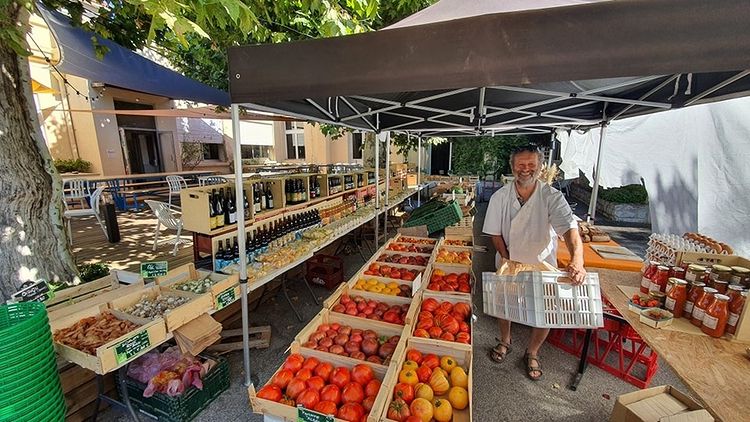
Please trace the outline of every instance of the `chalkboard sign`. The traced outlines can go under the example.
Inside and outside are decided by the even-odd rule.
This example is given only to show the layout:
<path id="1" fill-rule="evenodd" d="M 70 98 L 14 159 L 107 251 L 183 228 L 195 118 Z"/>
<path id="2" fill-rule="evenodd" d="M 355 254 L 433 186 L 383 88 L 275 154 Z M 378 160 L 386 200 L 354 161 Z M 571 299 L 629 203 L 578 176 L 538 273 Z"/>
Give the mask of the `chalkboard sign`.
<path id="1" fill-rule="evenodd" d="M 151 346 L 149 335 L 147 330 L 145 330 L 115 345 L 115 352 L 117 365 L 123 363 L 137 355 Z"/>
<path id="2" fill-rule="evenodd" d="M 34 301 L 43 302 L 52 298 L 54 294 L 49 287 L 45 280 L 39 280 L 35 282 L 28 281 L 22 284 L 19 291 L 12 295 L 12 297 L 15 301 L 22 302 L 27 302 Z"/>
<path id="3" fill-rule="evenodd" d="M 297 410 L 297 422 L 334 422 L 334 417 L 329 415 L 324 415 L 320 413 L 308 410 L 298 405 Z"/>
<path id="4" fill-rule="evenodd" d="M 141 263 L 140 270 L 141 276 L 144 278 L 153 278 L 157 277 L 166 276 L 168 272 L 168 262 L 164 261 L 156 261 L 152 262 L 145 262 Z"/>
<path id="5" fill-rule="evenodd" d="M 235 293 L 235 287 L 231 287 L 217 295 L 215 300 L 215 304 L 216 310 L 220 310 L 237 300 Z"/>

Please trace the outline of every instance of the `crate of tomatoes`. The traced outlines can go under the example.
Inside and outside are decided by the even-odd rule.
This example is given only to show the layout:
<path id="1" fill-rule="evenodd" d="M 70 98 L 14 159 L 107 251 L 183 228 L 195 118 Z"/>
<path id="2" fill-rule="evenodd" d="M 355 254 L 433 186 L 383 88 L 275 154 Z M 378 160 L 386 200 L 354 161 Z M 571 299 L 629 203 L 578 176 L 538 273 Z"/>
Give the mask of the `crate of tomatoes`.
<path id="1" fill-rule="evenodd" d="M 426 290 L 436 292 L 442 292 L 445 294 L 455 294 L 471 301 L 471 294 L 475 279 L 472 270 L 470 266 L 463 266 L 449 265 L 434 263 L 431 267 L 427 280 L 424 284 Z"/>
<path id="2" fill-rule="evenodd" d="M 455 296 L 424 291 L 420 296 L 419 306 L 416 316 L 416 321 L 413 325 L 412 340 L 419 343 L 456 348 L 462 350 L 472 350 L 472 307 L 470 302 L 466 299 Z"/>
<path id="3" fill-rule="evenodd" d="M 323 304 L 333 312 L 370 320 L 379 321 L 397 326 L 403 326 L 412 322 L 417 309 L 415 304 L 411 297 L 406 297 L 387 295 L 359 290 L 351 290 L 347 287 L 336 300 Z"/>

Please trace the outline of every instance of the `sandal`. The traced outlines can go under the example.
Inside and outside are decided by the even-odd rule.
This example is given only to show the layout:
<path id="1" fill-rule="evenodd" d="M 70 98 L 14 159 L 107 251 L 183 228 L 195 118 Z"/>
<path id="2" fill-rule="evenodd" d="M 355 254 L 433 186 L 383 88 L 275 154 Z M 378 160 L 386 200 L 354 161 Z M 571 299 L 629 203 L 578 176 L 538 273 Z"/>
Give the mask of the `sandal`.
<path id="1" fill-rule="evenodd" d="M 524 356 L 524 361 L 526 368 L 527 372 L 527 376 L 533 381 L 537 381 L 543 378 L 543 373 L 541 363 L 538 356 L 531 356 L 527 350 Z M 533 360 L 536 364 L 536 366 L 532 366 L 531 363 Z M 538 376 L 534 376 L 533 373 L 538 373 Z"/>
<path id="2" fill-rule="evenodd" d="M 489 355 L 492 360 L 497 363 L 502 363 L 510 352 L 512 350 L 510 341 L 507 343 L 497 338 L 498 344 L 493 348 L 489 350 Z"/>

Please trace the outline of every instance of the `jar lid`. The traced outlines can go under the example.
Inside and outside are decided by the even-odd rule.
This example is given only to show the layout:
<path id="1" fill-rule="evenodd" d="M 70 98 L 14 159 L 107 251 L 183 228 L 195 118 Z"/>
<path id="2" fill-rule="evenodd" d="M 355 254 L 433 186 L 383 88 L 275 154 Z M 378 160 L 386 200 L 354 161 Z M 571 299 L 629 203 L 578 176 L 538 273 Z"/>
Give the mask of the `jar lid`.
<path id="1" fill-rule="evenodd" d="M 650 291 L 649 294 L 649 296 L 656 298 L 662 298 L 666 296 L 666 294 L 661 292 L 654 291 Z"/>
<path id="2" fill-rule="evenodd" d="M 675 284 L 684 285 L 688 284 L 686 283 L 688 282 L 684 280 L 679 278 L 674 277 L 670 277 L 669 280 L 669 282 L 671 282 Z"/>
<path id="3" fill-rule="evenodd" d="M 734 266 L 730 269 L 734 272 L 744 274 L 750 274 L 750 269 L 743 267 L 738 266 Z"/>
<path id="4" fill-rule="evenodd" d="M 743 288 L 743 286 L 738 284 L 732 284 L 728 286 L 729 291 L 730 290 L 733 290 L 742 292 Z"/>
<path id="5" fill-rule="evenodd" d="M 663 271 L 668 271 L 669 269 L 669 267 L 661 265 L 660 264 L 657 268 L 658 270 Z"/>
<path id="6" fill-rule="evenodd" d="M 730 299 L 727 295 L 721 294 L 716 294 L 715 297 L 718 300 L 724 301 L 728 301 Z"/>
<path id="7" fill-rule="evenodd" d="M 702 272 L 706 270 L 707 269 L 703 266 L 696 264 L 690 264 L 688 267 L 689 270 L 697 272 Z"/>
<path id="8" fill-rule="evenodd" d="M 690 283 L 695 287 L 705 287 L 705 283 L 703 282 L 698 281 L 694 281 Z"/>
<path id="9" fill-rule="evenodd" d="M 720 272 L 729 272 L 733 270 L 730 267 L 718 264 L 714 264 L 712 268 L 713 271 Z"/>
<path id="10" fill-rule="evenodd" d="M 714 288 L 709 287 L 705 287 L 704 290 L 704 292 L 712 294 L 714 294 L 718 293 L 718 290 Z"/>

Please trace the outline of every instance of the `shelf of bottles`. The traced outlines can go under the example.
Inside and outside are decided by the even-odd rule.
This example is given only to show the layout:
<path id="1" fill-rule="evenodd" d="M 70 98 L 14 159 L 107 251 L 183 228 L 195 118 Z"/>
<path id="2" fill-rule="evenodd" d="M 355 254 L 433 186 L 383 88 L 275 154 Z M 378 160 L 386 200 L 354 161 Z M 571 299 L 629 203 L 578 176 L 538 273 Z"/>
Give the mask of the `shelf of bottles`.
<path id="1" fill-rule="evenodd" d="M 270 212 L 283 208 L 285 202 L 281 199 L 285 196 L 283 190 L 284 179 L 274 179 L 264 178 L 259 181 L 252 183 L 252 216 L 256 218 Z"/>
<path id="2" fill-rule="evenodd" d="M 344 179 L 343 175 L 333 174 L 327 174 L 326 177 L 327 187 L 329 195 L 334 195 L 340 193 L 344 191 Z"/>
<path id="3" fill-rule="evenodd" d="M 182 217 L 184 229 L 191 231 L 208 234 L 215 232 L 236 223 L 237 212 L 243 212 L 247 220 L 252 218 L 252 210 L 248 202 L 248 191 L 252 196 L 252 181 L 243 182 L 243 204 L 238 204 L 235 199 L 234 184 L 221 184 L 185 189 L 181 190 L 181 207 L 184 211 Z"/>

